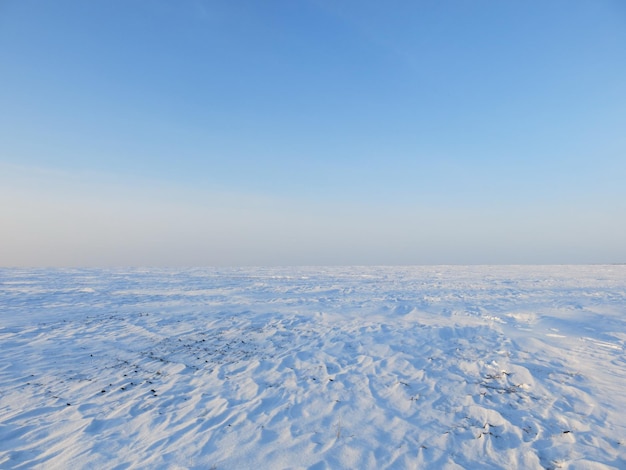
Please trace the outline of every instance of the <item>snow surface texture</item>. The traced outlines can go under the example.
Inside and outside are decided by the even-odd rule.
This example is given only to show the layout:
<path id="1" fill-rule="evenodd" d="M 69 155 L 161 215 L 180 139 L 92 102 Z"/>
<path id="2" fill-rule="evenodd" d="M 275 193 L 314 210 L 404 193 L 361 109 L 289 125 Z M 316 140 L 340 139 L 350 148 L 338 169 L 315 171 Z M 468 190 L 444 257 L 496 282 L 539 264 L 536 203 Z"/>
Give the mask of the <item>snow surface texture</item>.
<path id="1" fill-rule="evenodd" d="M 202 469 L 287 468 L 331 469 L 430 468 L 575 468 L 579 469 L 626 468 L 626 266 L 483 267 L 201 269 L 189 270 L 0 270 L 0 468 L 195 468 Z"/>

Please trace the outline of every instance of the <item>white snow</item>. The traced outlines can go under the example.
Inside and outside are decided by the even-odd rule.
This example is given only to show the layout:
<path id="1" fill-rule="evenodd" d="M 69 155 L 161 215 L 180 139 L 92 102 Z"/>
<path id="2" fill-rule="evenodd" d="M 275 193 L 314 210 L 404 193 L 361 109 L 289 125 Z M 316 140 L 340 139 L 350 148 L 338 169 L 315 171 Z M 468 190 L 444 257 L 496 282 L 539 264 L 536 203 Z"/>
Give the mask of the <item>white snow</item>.
<path id="1" fill-rule="evenodd" d="M 589 469 L 626 468 L 626 266 L 283 268 L 156 270 L 87 270 L 1 269 L 0 283 L 0 468 L 195 468 L 199 469 L 290 468 L 328 469 L 437 468 L 554 468 Z"/>

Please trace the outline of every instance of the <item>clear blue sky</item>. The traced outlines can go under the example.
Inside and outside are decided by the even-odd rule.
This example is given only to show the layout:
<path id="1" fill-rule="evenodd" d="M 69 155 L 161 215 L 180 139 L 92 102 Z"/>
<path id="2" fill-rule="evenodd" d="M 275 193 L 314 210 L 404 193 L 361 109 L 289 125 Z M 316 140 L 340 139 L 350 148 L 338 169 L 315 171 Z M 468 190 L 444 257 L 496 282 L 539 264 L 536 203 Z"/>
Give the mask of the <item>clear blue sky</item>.
<path id="1" fill-rule="evenodd" d="M 626 3 L 619 1 L 320 1 L 1 0 L 0 9 L 0 265 L 157 265 L 550 263 L 626 262 Z"/>

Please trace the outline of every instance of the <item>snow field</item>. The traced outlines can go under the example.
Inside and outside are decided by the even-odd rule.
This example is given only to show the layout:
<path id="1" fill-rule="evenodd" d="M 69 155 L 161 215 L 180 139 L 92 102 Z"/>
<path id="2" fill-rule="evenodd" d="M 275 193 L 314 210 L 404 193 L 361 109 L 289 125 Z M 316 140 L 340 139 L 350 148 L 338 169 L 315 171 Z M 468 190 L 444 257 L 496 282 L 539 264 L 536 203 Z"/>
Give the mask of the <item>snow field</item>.
<path id="1" fill-rule="evenodd" d="M 0 468 L 320 468 L 626 468 L 626 429 L 623 416 L 626 405 L 626 266 L 562 266 L 554 267 L 287 268 L 167 270 L 0 270 L 0 315 Z"/>

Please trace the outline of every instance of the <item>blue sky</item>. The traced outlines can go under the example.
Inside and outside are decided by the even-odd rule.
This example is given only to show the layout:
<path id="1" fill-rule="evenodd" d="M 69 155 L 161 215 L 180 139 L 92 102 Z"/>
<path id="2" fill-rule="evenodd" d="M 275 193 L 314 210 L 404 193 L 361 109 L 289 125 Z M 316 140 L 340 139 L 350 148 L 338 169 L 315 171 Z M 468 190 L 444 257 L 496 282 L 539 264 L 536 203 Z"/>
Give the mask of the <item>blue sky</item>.
<path id="1" fill-rule="evenodd" d="M 409 1 L 387 2 L 353 1 L 54 1 L 7 0 L 0 2 L 0 212 L 4 228 L 0 234 L 0 266 L 161 265 L 551 263 L 626 262 L 626 38 L 626 5 L 620 1 Z"/>

